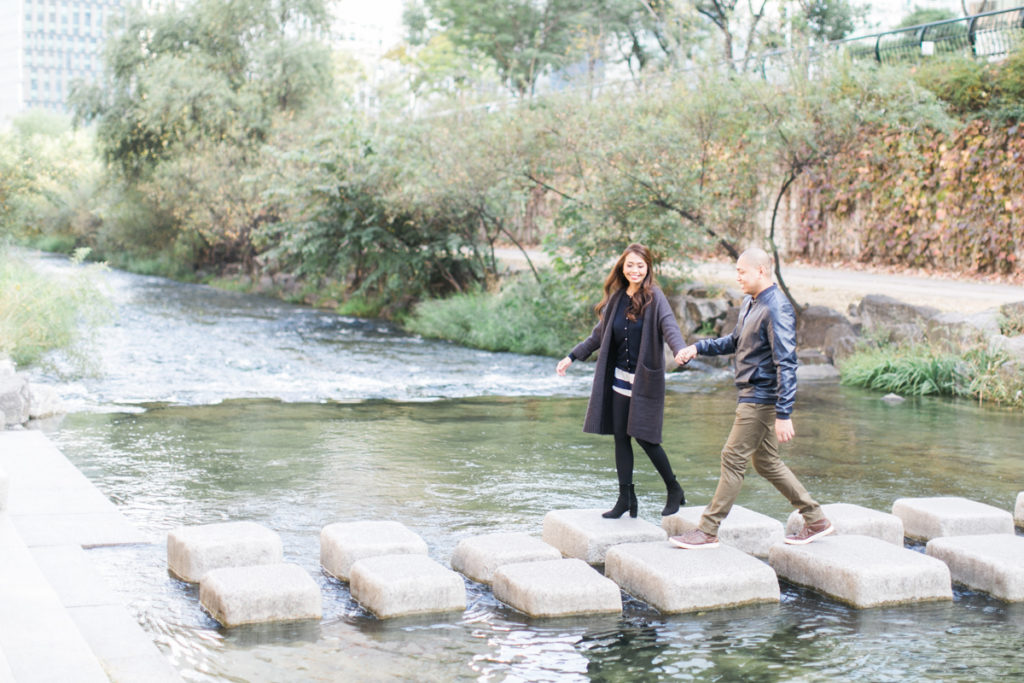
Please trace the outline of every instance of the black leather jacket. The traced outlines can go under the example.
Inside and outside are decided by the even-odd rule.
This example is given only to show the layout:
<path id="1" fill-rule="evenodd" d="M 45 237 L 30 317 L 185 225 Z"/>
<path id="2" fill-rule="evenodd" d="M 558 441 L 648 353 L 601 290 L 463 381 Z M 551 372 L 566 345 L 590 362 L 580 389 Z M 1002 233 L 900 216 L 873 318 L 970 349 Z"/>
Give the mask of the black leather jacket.
<path id="1" fill-rule="evenodd" d="M 773 284 L 755 298 L 748 296 L 744 299 L 736 329 L 730 335 L 716 339 L 701 340 L 695 344 L 700 355 L 719 355 L 735 353 L 735 379 L 739 394 L 739 402 L 775 404 L 777 418 L 788 419 L 792 415 L 797 383 L 796 377 L 797 361 L 794 311 L 783 293 Z"/>

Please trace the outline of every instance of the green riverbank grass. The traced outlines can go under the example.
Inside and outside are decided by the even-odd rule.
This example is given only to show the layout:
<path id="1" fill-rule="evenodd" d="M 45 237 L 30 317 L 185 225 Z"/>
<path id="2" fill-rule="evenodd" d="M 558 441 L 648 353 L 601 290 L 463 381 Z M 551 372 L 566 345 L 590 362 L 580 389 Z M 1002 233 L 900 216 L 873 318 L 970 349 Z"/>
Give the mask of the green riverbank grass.
<path id="1" fill-rule="evenodd" d="M 977 346 L 965 349 L 959 354 L 921 344 L 903 346 L 891 345 L 864 347 L 844 360 L 840 369 L 843 384 L 909 396 L 938 395 L 969 398 L 982 403 L 988 402 L 1020 408 L 1024 406 L 1024 369 L 1009 360 L 1006 354 L 992 348 Z"/>
<path id="2" fill-rule="evenodd" d="M 418 304 L 405 326 L 409 331 L 426 337 L 452 340 L 463 345 L 489 350 L 562 357 L 589 332 L 593 314 L 586 306 L 572 303 L 575 299 L 554 285 L 543 285 L 525 276 L 507 283 L 497 292 L 479 291 L 455 295 L 444 299 L 428 300 Z"/>
<path id="3" fill-rule="evenodd" d="M 94 274 L 98 265 L 76 268 L 61 272 L 43 272 L 7 249 L 0 247 L 0 357 L 10 357 L 18 366 L 41 365 L 58 369 L 51 354 L 58 353 L 68 364 L 61 369 L 76 374 L 83 374 L 95 370 L 90 348 L 91 330 L 107 318 L 110 311 L 109 301 L 100 289 Z M 75 255 L 75 262 L 80 264 L 87 255 L 83 250 Z"/>

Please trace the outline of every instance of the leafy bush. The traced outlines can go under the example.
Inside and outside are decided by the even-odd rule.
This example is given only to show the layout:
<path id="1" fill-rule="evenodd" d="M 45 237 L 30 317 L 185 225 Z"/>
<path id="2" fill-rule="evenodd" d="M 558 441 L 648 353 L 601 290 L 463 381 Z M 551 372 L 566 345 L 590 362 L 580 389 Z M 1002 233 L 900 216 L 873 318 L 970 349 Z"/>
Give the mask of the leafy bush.
<path id="1" fill-rule="evenodd" d="M 93 369 L 90 344 L 92 329 L 104 320 L 109 312 L 109 302 L 101 291 L 94 271 L 101 266 L 77 267 L 57 275 L 42 272 L 5 249 L 0 249 L 0 356 L 8 356 L 19 365 L 43 364 L 58 369 L 51 352 L 59 352 L 68 362 L 71 373 L 86 373 Z M 80 250 L 75 257 L 76 264 L 80 264 L 87 254 Z"/>
<path id="2" fill-rule="evenodd" d="M 499 292 L 477 291 L 420 303 L 406 324 L 408 330 L 427 337 L 450 339 L 469 346 L 491 350 L 562 357 L 587 334 L 596 320 L 588 306 L 577 302 L 568 291 L 569 287 L 553 273 L 546 271 L 541 274 L 541 283 L 523 276 L 508 282 Z"/>

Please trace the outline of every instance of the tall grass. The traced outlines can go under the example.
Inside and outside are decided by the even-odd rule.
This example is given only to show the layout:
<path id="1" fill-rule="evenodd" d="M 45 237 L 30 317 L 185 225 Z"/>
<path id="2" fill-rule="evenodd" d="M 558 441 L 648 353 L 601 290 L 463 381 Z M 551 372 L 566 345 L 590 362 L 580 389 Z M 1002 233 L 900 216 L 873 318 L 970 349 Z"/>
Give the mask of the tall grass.
<path id="1" fill-rule="evenodd" d="M 904 346 L 874 346 L 861 349 L 842 362 L 841 375 L 843 384 L 912 396 L 935 394 L 976 399 L 979 403 L 988 402 L 1024 407 L 1024 371 L 1011 361 L 1005 353 L 997 349 L 980 346 L 967 348 L 958 354 L 921 344 Z"/>
<path id="2" fill-rule="evenodd" d="M 585 305 L 576 303 L 577 299 L 568 293 L 565 286 L 549 274 L 544 274 L 542 283 L 523 277 L 507 282 L 499 292 L 479 291 L 455 295 L 445 299 L 424 301 L 418 305 L 405 325 L 409 331 L 428 337 L 453 340 L 465 345 L 481 349 L 562 357 L 585 335 L 596 320 Z"/>
<path id="3" fill-rule="evenodd" d="M 81 266 L 87 252 L 83 250 L 75 254 L 76 268 L 43 271 L 0 245 L 0 357 L 8 356 L 19 366 L 41 365 L 64 373 L 85 374 L 96 369 L 91 351 L 92 331 L 109 315 L 110 305 L 95 276 L 98 266 Z"/>

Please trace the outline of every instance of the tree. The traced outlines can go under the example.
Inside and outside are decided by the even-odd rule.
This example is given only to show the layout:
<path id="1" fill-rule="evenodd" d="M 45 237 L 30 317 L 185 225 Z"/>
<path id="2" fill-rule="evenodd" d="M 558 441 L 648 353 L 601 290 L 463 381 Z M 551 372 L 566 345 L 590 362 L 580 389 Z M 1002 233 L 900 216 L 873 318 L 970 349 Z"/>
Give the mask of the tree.
<path id="1" fill-rule="evenodd" d="M 915 9 L 909 13 L 893 28 L 896 29 L 906 28 L 956 18 L 956 14 L 949 10 L 937 8 L 925 8 L 915 7 Z"/>
<path id="2" fill-rule="evenodd" d="M 711 22 L 722 33 L 723 49 L 723 57 L 731 69 L 737 70 L 737 42 L 742 41 L 741 49 L 743 56 L 740 70 L 746 70 L 758 33 L 759 26 L 765 17 L 769 0 L 748 0 L 744 9 L 736 10 L 740 0 L 694 0 L 693 5 L 696 12 Z M 740 34 L 745 31 L 745 37 Z"/>
<path id="3" fill-rule="evenodd" d="M 863 19 L 868 9 L 866 5 L 856 5 L 847 0 L 798 0 L 800 9 L 799 18 L 800 26 L 812 40 L 819 43 L 840 40 L 852 33 L 858 20 Z"/>
<path id="4" fill-rule="evenodd" d="M 548 70 L 568 64 L 582 53 L 575 44 L 576 39 L 591 20 L 591 3 L 584 0 L 424 0 L 430 16 L 448 35 L 453 44 L 473 54 L 477 54 L 492 60 L 507 87 L 519 97 L 532 96 L 538 78 Z M 407 10 L 405 17 L 411 30 L 421 31 L 425 23 L 415 11 Z"/>

